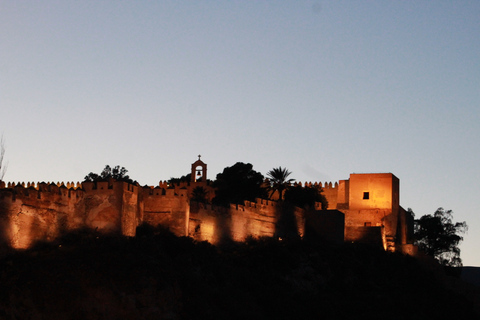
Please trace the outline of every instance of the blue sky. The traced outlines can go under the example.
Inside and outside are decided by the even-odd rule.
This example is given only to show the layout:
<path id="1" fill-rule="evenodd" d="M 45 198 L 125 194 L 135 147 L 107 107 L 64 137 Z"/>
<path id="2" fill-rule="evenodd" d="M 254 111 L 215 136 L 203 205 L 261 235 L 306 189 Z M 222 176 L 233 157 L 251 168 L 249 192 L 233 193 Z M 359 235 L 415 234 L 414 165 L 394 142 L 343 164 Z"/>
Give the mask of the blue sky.
<path id="1" fill-rule="evenodd" d="M 106 164 L 126 166 L 131 177 L 142 184 L 155 185 L 160 181 L 186 174 L 199 153 L 207 164 L 210 178 L 238 161 L 249 162 L 263 174 L 275 166 L 287 167 L 298 181 L 335 181 L 348 178 L 350 173 L 391 172 L 401 179 L 401 206 L 411 207 L 418 216 L 432 213 L 439 207 L 453 210 L 455 220 L 467 222 L 470 228 L 461 247 L 464 264 L 480 266 L 479 164 L 480 110 L 480 1 L 54 1 L 1 1 L 0 6 L 0 129 L 6 141 L 7 181 L 81 181 L 87 173 L 101 171 Z"/>

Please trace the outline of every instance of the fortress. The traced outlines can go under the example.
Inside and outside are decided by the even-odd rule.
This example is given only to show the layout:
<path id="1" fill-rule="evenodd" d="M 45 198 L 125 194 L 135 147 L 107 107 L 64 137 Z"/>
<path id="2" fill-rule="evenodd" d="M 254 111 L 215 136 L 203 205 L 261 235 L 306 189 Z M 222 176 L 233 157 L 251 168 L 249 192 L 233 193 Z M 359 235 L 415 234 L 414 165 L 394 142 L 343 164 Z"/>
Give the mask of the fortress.
<path id="1" fill-rule="evenodd" d="M 390 173 L 351 174 L 349 179 L 331 183 L 306 183 L 302 186 L 320 186 L 328 202 L 328 210 L 321 210 L 319 202 L 315 209 L 307 211 L 296 207 L 286 208 L 273 200 L 259 199 L 254 202 L 245 201 L 244 205 L 231 205 L 227 208 L 191 201 L 192 191 L 197 187 L 203 187 L 207 192 L 207 198 L 211 200 L 215 192 L 207 178 L 207 165 L 199 159 L 192 164 L 191 181 L 174 183 L 160 182 L 158 186 L 140 186 L 121 181 L 90 182 L 76 183 L 7 183 L 0 181 L 0 242 L 6 243 L 15 248 L 28 248 L 38 241 L 51 241 L 65 233 L 81 228 L 90 228 L 105 232 L 114 232 L 129 236 L 135 236 L 137 226 L 144 223 L 154 226 L 163 225 L 179 236 L 188 236 L 200 241 L 208 241 L 215 244 L 227 239 L 243 241 L 249 237 L 282 237 L 285 231 L 280 227 L 283 217 L 290 216 L 300 237 L 316 237 L 335 242 L 364 242 L 380 246 L 386 250 L 415 254 L 415 247 L 412 243 L 413 229 L 413 217 L 399 205 L 399 179 Z"/>

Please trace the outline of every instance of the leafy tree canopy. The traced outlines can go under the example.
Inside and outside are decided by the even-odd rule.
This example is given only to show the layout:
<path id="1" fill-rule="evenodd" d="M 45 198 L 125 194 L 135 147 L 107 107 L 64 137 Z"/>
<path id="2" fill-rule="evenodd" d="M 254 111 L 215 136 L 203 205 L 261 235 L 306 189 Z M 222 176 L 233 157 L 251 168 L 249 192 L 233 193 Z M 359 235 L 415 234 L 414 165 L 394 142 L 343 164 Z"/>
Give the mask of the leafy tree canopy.
<path id="1" fill-rule="evenodd" d="M 253 201 L 257 198 L 261 198 L 266 196 L 265 190 L 262 186 L 264 179 L 262 174 L 253 170 L 253 164 L 238 162 L 232 166 L 224 168 L 222 173 L 217 174 L 216 179 L 213 184 L 216 189 L 216 194 L 213 203 L 220 205 L 229 205 L 230 203 L 243 204 L 245 200 Z"/>
<path id="2" fill-rule="evenodd" d="M 106 165 L 102 172 L 98 174 L 91 172 L 86 176 L 85 176 L 84 180 L 85 182 L 89 182 L 108 181 L 109 179 L 113 179 L 119 181 L 124 181 L 130 183 L 134 183 L 134 182 L 126 173 L 129 171 L 123 167 L 121 167 L 118 165 L 113 168 L 113 169 L 108 165 Z"/>
<path id="3" fill-rule="evenodd" d="M 183 182 L 187 182 L 187 183 L 191 181 L 191 173 L 187 173 L 189 174 L 184 175 L 179 178 L 175 178 L 171 177 L 168 181 L 169 184 L 175 184 Z"/>
<path id="4" fill-rule="evenodd" d="M 289 202 L 298 207 L 307 209 L 314 208 L 316 202 L 320 202 L 322 206 L 322 209 L 327 209 L 328 205 L 328 202 L 326 198 L 322 193 L 322 188 L 315 186 L 311 187 L 293 186 L 288 188 L 285 192 L 285 201 Z"/>
<path id="5" fill-rule="evenodd" d="M 435 258 L 441 264 L 445 266 L 462 266 L 462 262 L 460 256 L 460 250 L 458 246 L 463 239 L 460 235 L 466 232 L 468 229 L 466 222 L 452 222 L 453 214 L 452 210 L 446 210 L 439 207 L 433 215 L 425 215 L 415 221 L 415 242 L 423 252 Z"/>

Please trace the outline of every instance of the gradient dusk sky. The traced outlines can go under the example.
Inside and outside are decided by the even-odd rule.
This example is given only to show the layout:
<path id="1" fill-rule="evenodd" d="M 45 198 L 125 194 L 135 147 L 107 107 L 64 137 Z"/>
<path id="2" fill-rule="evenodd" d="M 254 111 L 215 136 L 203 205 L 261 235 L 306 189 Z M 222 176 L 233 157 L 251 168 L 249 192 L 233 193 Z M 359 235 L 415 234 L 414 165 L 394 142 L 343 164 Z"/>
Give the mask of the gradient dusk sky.
<path id="1" fill-rule="evenodd" d="M 2 1 L 0 5 L 0 132 L 4 135 L 8 165 L 4 181 L 81 181 L 88 172 L 100 172 L 106 164 L 124 166 L 141 185 L 157 185 L 159 181 L 187 174 L 199 153 L 208 165 L 209 179 L 236 162 L 250 162 L 262 175 L 275 166 L 287 167 L 297 181 L 336 181 L 349 178 L 350 173 L 392 172 L 400 179 L 400 203 L 405 209 L 412 208 L 416 215 L 433 214 L 438 207 L 454 210 L 454 220 L 467 222 L 469 230 L 461 247 L 465 266 L 480 266 L 480 147 L 480 1 L 76 1 Z"/>

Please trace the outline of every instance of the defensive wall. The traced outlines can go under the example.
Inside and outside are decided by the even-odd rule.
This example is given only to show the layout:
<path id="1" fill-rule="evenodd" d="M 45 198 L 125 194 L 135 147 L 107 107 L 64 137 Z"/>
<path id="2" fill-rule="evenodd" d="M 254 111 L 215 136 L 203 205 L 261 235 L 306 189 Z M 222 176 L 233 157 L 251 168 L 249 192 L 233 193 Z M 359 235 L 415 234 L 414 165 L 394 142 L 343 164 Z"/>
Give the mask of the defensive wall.
<path id="1" fill-rule="evenodd" d="M 3 238 L 2 240 L 10 243 L 12 247 L 19 248 L 27 248 L 35 241 L 41 240 L 46 241 L 55 239 L 61 232 L 75 229 L 77 225 L 83 224 L 84 216 L 84 206 L 81 205 L 84 199 L 84 191 L 73 188 L 68 188 L 63 185 L 40 183 L 35 185 L 31 184 L 27 184 L 27 188 L 22 184 L 9 184 L 7 189 L 4 184 L 0 185 L 0 225 L 2 229 Z"/>
<path id="2" fill-rule="evenodd" d="M 36 241 L 50 241 L 62 234 L 73 230 L 85 227 L 110 232 L 115 232 L 130 236 L 135 235 L 135 231 L 138 224 L 139 209 L 138 202 L 138 186 L 122 182 L 86 182 L 81 184 L 65 183 L 24 183 L 0 185 L 0 205 L 1 211 L 0 221 L 5 241 L 9 242 L 14 248 L 26 248 L 30 246 Z"/>
<path id="3" fill-rule="evenodd" d="M 188 189 L 182 187 L 176 188 L 170 188 L 166 185 L 161 184 L 157 187 L 143 187 L 140 199 L 140 214 L 138 218 L 138 224 L 144 222 L 154 226 L 162 225 L 169 227 L 172 232 L 179 236 L 184 236 L 188 234 L 189 204 L 189 196 Z"/>
<path id="4" fill-rule="evenodd" d="M 281 238 L 296 235 L 302 237 L 304 233 L 305 219 L 305 212 L 301 208 L 280 206 L 276 201 L 261 199 L 257 199 L 256 202 L 245 201 L 244 205 L 231 204 L 229 208 L 219 207 L 208 204 L 195 202 L 191 202 L 188 235 L 199 241 L 208 241 L 215 244 L 230 240 L 237 241 L 244 241 L 248 238 L 273 237 Z M 292 230 L 288 230 L 289 226 Z"/>
<path id="5" fill-rule="evenodd" d="M 209 199 L 213 198 L 214 190 L 208 181 L 195 181 L 170 184 L 162 180 L 157 187 L 136 185 L 120 181 L 91 182 L 75 183 L 5 183 L 0 181 L 0 226 L 2 230 L 3 241 L 16 248 L 27 248 L 37 241 L 50 241 L 67 232 L 84 227 L 107 232 L 113 232 L 129 236 L 135 236 L 136 227 L 143 223 L 166 226 L 178 236 L 189 236 L 200 241 L 207 241 L 217 244 L 224 240 L 243 241 L 249 237 L 290 237 L 293 233 L 303 236 L 307 225 L 311 232 L 316 233 L 336 242 L 342 238 L 346 241 L 358 241 L 381 245 L 387 250 L 394 251 L 412 252 L 413 218 L 399 204 L 399 180 L 392 173 L 382 174 L 351 174 L 349 179 L 333 183 L 296 183 L 295 185 L 321 188 L 328 201 L 328 210 L 322 210 L 318 202 L 315 209 L 307 213 L 300 208 L 279 206 L 277 201 L 258 199 L 254 202 L 247 201 L 242 205 L 231 205 L 229 209 L 189 200 L 195 187 L 204 187 Z M 295 226 L 291 231 L 288 226 Z"/>

